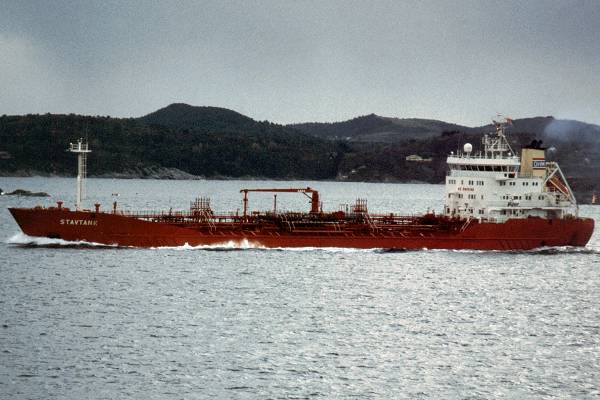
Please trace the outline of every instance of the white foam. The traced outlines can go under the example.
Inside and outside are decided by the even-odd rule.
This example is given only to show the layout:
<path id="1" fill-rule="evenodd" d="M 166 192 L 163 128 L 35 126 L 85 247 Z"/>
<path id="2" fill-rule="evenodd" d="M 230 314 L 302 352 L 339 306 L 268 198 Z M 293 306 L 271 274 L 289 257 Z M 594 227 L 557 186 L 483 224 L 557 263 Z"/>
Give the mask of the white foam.
<path id="1" fill-rule="evenodd" d="M 313 252 L 317 251 L 335 253 L 353 253 L 376 252 L 383 250 L 381 249 L 366 249 L 348 248 L 326 247 L 269 247 L 250 241 L 247 239 L 243 239 L 239 241 L 231 241 L 210 245 L 204 245 L 192 246 L 187 243 L 181 246 L 169 246 L 153 247 L 150 249 L 181 250 L 237 250 L 256 249 L 268 251 L 304 252 Z"/>
<path id="2" fill-rule="evenodd" d="M 201 245 L 193 246 L 188 243 L 180 246 L 166 246 L 150 247 L 150 249 L 159 250 L 176 250 L 180 251 L 199 250 L 239 250 L 256 249 L 270 251 L 303 252 L 313 252 L 318 251 L 332 253 L 350 253 L 373 252 L 381 251 L 381 249 L 365 249 L 347 248 L 325 247 L 282 247 L 270 248 L 244 238 L 244 239 L 237 241 L 232 240 L 211 245 Z M 6 243 L 10 244 L 36 246 L 84 246 L 107 247 L 118 247 L 116 244 L 108 245 L 99 243 L 83 241 L 69 241 L 61 239 L 55 239 L 43 237 L 35 237 L 29 236 L 23 233 L 18 233 L 7 239 Z"/>
<path id="3" fill-rule="evenodd" d="M 151 247 L 151 249 L 183 250 L 230 250 L 253 249 L 266 249 L 266 247 L 250 241 L 246 239 L 243 239 L 239 241 L 234 241 L 232 240 L 221 243 L 210 245 L 201 245 L 193 246 L 186 243 L 181 246 L 169 246 Z"/>
<path id="4" fill-rule="evenodd" d="M 326 247 L 278 247 L 276 248 L 272 248 L 272 250 L 282 251 L 297 252 L 314 252 L 316 251 L 332 253 L 367 253 L 378 252 L 383 249 L 375 248 L 370 249 L 350 248 Z"/>
<path id="5" fill-rule="evenodd" d="M 108 245 L 100 243 L 83 241 L 69 241 L 61 239 L 55 239 L 43 237 L 35 237 L 29 236 L 21 232 L 14 235 L 7 240 L 6 239 L 6 243 L 11 244 L 23 245 L 40 246 L 82 246 L 105 247 L 117 247 L 117 245 Z"/>

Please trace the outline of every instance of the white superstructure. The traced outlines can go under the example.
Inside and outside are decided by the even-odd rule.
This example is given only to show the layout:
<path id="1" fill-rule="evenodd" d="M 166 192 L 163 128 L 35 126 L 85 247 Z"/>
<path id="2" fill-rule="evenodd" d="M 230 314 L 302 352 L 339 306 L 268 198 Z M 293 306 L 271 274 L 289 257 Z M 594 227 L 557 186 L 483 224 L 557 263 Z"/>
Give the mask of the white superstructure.
<path id="1" fill-rule="evenodd" d="M 496 132 L 484 135 L 482 141 L 483 151 L 474 154 L 470 143 L 465 144 L 462 152 L 448 156 L 447 161 L 449 171 L 446 178 L 445 215 L 501 222 L 514 218 L 540 217 L 545 218 L 563 218 L 577 206 L 575 197 L 557 163 L 546 161 L 544 149 L 535 141 L 529 146 L 522 149 L 521 159 L 514 153 L 505 136 L 505 128 L 510 120 L 500 123 L 494 121 Z"/>

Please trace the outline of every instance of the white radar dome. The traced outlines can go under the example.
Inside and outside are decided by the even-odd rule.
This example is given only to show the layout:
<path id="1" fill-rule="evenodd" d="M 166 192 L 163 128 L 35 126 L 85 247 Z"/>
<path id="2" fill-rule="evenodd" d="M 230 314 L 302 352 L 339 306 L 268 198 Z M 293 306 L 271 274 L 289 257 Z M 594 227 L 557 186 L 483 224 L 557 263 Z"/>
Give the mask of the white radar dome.
<path id="1" fill-rule="evenodd" d="M 473 147 L 470 143 L 466 143 L 465 145 L 464 143 L 463 149 L 465 153 L 471 153 L 473 149 Z"/>

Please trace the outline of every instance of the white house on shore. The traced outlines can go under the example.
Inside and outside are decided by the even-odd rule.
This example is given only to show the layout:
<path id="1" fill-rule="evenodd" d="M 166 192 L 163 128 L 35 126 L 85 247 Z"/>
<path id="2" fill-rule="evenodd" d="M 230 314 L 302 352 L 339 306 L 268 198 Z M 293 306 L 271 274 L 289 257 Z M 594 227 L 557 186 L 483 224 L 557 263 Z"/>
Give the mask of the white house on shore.
<path id="1" fill-rule="evenodd" d="M 406 161 L 415 162 L 431 162 L 432 160 L 432 158 L 424 158 L 416 154 L 413 154 L 406 157 Z"/>

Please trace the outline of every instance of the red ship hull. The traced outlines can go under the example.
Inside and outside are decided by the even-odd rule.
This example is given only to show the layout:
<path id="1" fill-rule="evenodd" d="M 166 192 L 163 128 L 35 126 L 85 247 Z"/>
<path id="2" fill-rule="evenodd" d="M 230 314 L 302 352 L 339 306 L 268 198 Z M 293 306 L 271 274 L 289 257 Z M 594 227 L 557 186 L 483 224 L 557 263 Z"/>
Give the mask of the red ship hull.
<path id="1" fill-rule="evenodd" d="M 416 249 L 527 250 L 547 246 L 585 246 L 593 233 L 594 220 L 589 218 L 544 219 L 540 218 L 511 219 L 502 223 L 471 221 L 452 219 L 442 216 L 406 217 L 400 221 L 387 221 L 382 216 L 378 223 L 336 220 L 334 214 L 328 214 L 330 218 L 298 226 L 247 219 L 224 222 L 191 221 L 186 219 L 167 218 L 162 215 L 153 219 L 146 216 L 144 219 L 124 214 L 87 211 L 74 211 L 56 208 L 10 208 L 11 213 L 24 233 L 30 236 L 56 238 L 71 241 L 82 241 L 121 246 L 145 247 L 217 245 L 234 243 L 268 248 L 305 247 Z"/>

